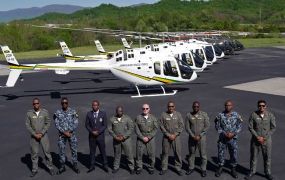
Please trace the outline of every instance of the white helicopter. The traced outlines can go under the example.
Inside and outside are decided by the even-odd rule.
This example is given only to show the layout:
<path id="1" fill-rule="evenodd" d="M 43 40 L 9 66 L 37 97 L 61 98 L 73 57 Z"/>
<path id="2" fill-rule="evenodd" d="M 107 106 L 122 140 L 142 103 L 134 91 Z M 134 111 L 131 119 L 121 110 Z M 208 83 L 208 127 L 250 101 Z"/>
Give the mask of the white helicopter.
<path id="1" fill-rule="evenodd" d="M 111 71 L 115 76 L 132 84 L 136 87 L 138 95 L 132 96 L 133 97 L 160 96 L 173 95 L 177 93 L 177 89 L 170 93 L 167 93 L 162 85 L 185 83 L 191 82 L 197 78 L 196 72 L 191 69 L 187 63 L 170 56 L 159 56 L 158 54 L 154 57 L 142 51 L 141 53 L 135 55 L 133 49 L 121 50 L 114 53 L 114 56 L 107 61 L 72 61 L 64 63 L 50 63 L 28 64 L 19 64 L 8 46 L 0 46 L 3 52 L 10 69 L 10 73 L 5 87 L 14 87 L 22 71 L 29 70 L 29 71 L 54 70 L 56 74 L 66 75 L 72 70 L 104 70 Z M 163 94 L 152 94 L 142 95 L 140 92 L 139 86 L 154 86 L 159 85 L 163 91 Z"/>
<path id="2" fill-rule="evenodd" d="M 144 50 L 142 49 L 147 50 L 147 53 L 151 52 L 155 52 L 157 54 L 163 54 L 167 56 L 172 56 L 181 60 L 187 63 L 193 70 L 197 72 L 201 72 L 207 67 L 206 60 L 202 59 L 196 54 L 193 52 L 199 50 L 203 51 L 203 49 L 201 46 L 197 46 L 193 43 L 189 44 L 189 43 L 178 42 L 174 42 L 172 43 L 166 43 L 152 44 L 148 45 L 143 48 L 134 48 L 134 51 L 139 50 L 137 51 Z M 125 38 L 122 38 L 122 41 L 126 49 L 130 48 L 130 46 Z"/>
<path id="3" fill-rule="evenodd" d="M 189 39 L 188 42 L 191 43 L 195 43 L 197 45 L 201 46 L 204 50 L 204 54 L 206 58 L 207 61 L 210 62 L 212 62 L 208 64 L 212 64 L 211 65 L 217 61 L 217 59 L 216 55 L 215 50 L 212 44 L 208 43 L 204 41 L 200 41 L 195 39 Z"/>

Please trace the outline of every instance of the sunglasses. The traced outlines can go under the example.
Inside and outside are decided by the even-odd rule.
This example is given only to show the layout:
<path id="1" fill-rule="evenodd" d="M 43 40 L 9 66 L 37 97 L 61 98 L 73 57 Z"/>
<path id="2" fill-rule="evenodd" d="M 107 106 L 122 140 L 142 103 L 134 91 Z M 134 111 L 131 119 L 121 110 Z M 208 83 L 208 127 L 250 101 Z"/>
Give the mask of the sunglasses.
<path id="1" fill-rule="evenodd" d="M 265 107 L 267 105 L 258 105 L 258 107 Z"/>
<path id="2" fill-rule="evenodd" d="M 175 106 L 169 106 L 167 107 L 173 108 Z"/>
<path id="3" fill-rule="evenodd" d="M 40 103 L 38 103 L 33 103 L 33 105 L 36 105 Z"/>
<path id="4" fill-rule="evenodd" d="M 192 106 L 195 107 L 200 107 L 198 106 Z"/>
<path id="5" fill-rule="evenodd" d="M 68 104 L 68 102 L 61 102 L 61 104 Z"/>
<path id="6" fill-rule="evenodd" d="M 149 108 L 142 108 L 142 110 L 149 110 Z"/>

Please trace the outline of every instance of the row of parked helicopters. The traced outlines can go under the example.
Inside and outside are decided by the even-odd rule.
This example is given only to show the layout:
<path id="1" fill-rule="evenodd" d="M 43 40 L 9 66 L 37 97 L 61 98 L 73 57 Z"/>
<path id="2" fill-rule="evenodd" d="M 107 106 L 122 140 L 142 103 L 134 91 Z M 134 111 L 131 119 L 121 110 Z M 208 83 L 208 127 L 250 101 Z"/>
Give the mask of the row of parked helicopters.
<path id="1" fill-rule="evenodd" d="M 97 50 L 101 53 L 98 55 L 74 56 L 64 41 L 59 41 L 63 54 L 59 55 L 65 58 L 65 62 L 59 63 L 20 64 L 18 62 L 8 46 L 0 46 L 7 61 L 10 71 L 8 79 L 5 87 L 14 87 L 22 71 L 36 71 L 53 70 L 56 74 L 67 75 L 71 71 L 76 70 L 109 71 L 118 78 L 126 81 L 133 85 L 137 89 L 137 94 L 131 97 L 162 96 L 167 96 L 177 94 L 177 89 L 170 92 L 166 92 L 163 86 L 170 84 L 178 84 L 191 82 L 197 78 L 197 73 L 204 71 L 208 66 L 212 66 L 217 61 L 223 58 L 227 55 L 233 54 L 235 51 L 243 49 L 243 45 L 238 41 L 220 36 L 214 36 L 210 37 L 197 39 L 180 40 L 173 42 L 166 42 L 155 44 L 151 44 L 138 48 L 132 48 L 125 38 L 121 38 L 124 49 L 113 52 L 107 52 L 98 40 L 94 40 Z M 163 92 L 156 94 L 142 94 L 139 87 L 152 87 L 159 86 Z"/>

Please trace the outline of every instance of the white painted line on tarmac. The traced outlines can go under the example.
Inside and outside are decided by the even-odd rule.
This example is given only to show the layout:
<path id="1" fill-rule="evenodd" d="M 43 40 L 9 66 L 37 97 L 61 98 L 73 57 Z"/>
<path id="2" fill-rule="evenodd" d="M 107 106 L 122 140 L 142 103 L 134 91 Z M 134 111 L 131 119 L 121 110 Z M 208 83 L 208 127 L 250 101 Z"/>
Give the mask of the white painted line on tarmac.
<path id="1" fill-rule="evenodd" d="M 239 90 L 252 92 L 263 93 L 268 94 L 281 96 L 285 96 L 285 77 L 278 77 L 274 78 L 262 80 L 251 82 L 233 85 L 224 87 L 225 88 Z"/>

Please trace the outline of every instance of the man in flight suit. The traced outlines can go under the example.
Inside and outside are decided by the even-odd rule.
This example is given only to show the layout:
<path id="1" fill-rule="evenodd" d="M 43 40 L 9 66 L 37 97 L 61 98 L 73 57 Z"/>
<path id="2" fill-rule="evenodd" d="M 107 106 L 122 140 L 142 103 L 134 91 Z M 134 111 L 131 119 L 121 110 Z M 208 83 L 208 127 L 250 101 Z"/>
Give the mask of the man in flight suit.
<path id="1" fill-rule="evenodd" d="M 108 171 L 107 162 L 107 158 L 105 148 L 105 130 L 107 127 L 107 116 L 105 112 L 99 109 L 100 104 L 99 101 L 95 100 L 92 103 L 92 111 L 87 112 L 85 126 L 89 133 L 89 137 L 90 157 L 90 169 L 89 167 L 88 173 L 92 172 L 95 168 L 96 149 L 97 145 L 99 149 L 103 159 L 103 168 L 107 173 Z"/>
<path id="2" fill-rule="evenodd" d="M 114 165 L 112 173 L 117 173 L 119 170 L 122 151 L 122 149 L 123 149 L 128 161 L 128 165 L 130 172 L 133 175 L 135 173 L 134 168 L 134 160 L 133 156 L 132 147 L 131 135 L 134 129 L 134 124 L 132 119 L 128 116 L 123 113 L 123 107 L 119 106 L 116 109 L 116 115 L 112 116 L 108 125 L 108 129 L 110 134 L 113 138 L 114 156 Z"/>
<path id="3" fill-rule="evenodd" d="M 202 161 L 201 170 L 202 168 L 202 177 L 206 176 L 207 159 L 206 146 L 206 133 L 209 128 L 210 124 L 208 114 L 200 110 L 200 104 L 198 101 L 194 101 L 192 107 L 193 111 L 189 113 L 187 113 L 185 121 L 185 126 L 186 130 L 189 135 L 188 148 L 189 146 L 189 158 L 188 160 L 189 164 L 189 168 L 185 174 L 189 175 L 194 171 L 195 163 L 195 159 L 197 148 L 199 151 L 199 153 L 201 157 Z"/>
<path id="4" fill-rule="evenodd" d="M 238 143 L 237 141 L 238 137 L 238 133 L 241 131 L 242 127 L 242 121 L 243 121 L 241 117 L 237 112 L 233 111 L 233 103 L 230 99 L 225 102 L 225 110 L 221 113 L 219 113 L 215 120 L 215 127 L 219 135 L 218 144 L 218 161 L 219 167 L 215 175 L 216 177 L 220 177 L 222 173 L 224 164 L 225 164 L 225 152 L 227 148 L 228 148 L 230 156 L 230 160 L 232 168 L 231 173 L 234 178 L 238 178 L 238 175 L 236 171 L 237 161 L 238 147 Z"/>
<path id="5" fill-rule="evenodd" d="M 56 111 L 54 115 L 55 125 L 59 133 L 58 145 L 59 149 L 60 163 L 60 168 L 58 172 L 58 174 L 59 174 L 63 173 L 66 169 L 65 168 L 66 155 L 65 153 L 66 143 L 68 140 L 71 149 L 72 157 L 73 170 L 78 174 L 80 173 L 77 163 L 78 163 L 77 156 L 77 149 L 78 143 L 77 139 L 76 134 L 75 132 L 78 126 L 78 115 L 76 111 L 68 106 L 68 99 L 64 96 L 61 100 L 61 102 L 62 108 Z"/>
<path id="6" fill-rule="evenodd" d="M 38 160 L 39 146 L 40 144 L 42 148 L 47 161 L 46 165 L 49 170 L 50 174 L 53 175 L 55 174 L 54 171 L 52 164 L 52 157 L 50 153 L 50 145 L 48 136 L 47 132 L 50 126 L 51 121 L 49 117 L 49 114 L 47 110 L 41 108 L 40 101 L 38 98 L 34 98 L 36 99 L 33 99 L 33 110 L 29 110 L 27 113 L 26 122 L 26 127 L 29 132 L 30 132 L 31 136 L 30 142 L 31 150 L 32 170 L 31 176 L 29 177 L 34 177 L 38 172 Z"/>
<path id="7" fill-rule="evenodd" d="M 162 147 L 162 169 L 160 173 L 160 175 L 164 175 L 167 171 L 168 167 L 168 163 L 169 151 L 172 148 L 174 152 L 175 160 L 175 165 L 178 176 L 183 176 L 181 168 L 182 166 L 181 150 L 181 146 L 180 135 L 183 130 L 184 125 L 183 123 L 183 119 L 180 113 L 176 111 L 175 110 L 175 106 L 174 102 L 170 101 L 167 105 L 167 111 L 162 113 L 160 121 L 160 127 L 163 134 Z"/>
<path id="8" fill-rule="evenodd" d="M 156 118 L 154 115 L 150 114 L 150 106 L 147 104 L 143 104 L 142 109 L 142 113 L 136 117 L 135 129 L 137 136 L 137 145 L 136 143 L 137 157 L 136 163 L 137 169 L 136 174 L 140 174 L 142 170 L 143 166 L 142 158 L 145 147 L 148 155 L 150 159 L 150 165 L 148 169 L 149 170 L 149 174 L 153 174 L 154 173 L 155 159 L 155 136 L 157 132 L 158 127 L 158 123 Z"/>
<path id="9" fill-rule="evenodd" d="M 272 141 L 271 137 L 274 132 L 276 129 L 276 125 L 275 116 L 270 112 L 267 109 L 266 101 L 262 100 L 259 100 L 257 104 L 258 106 L 258 110 L 252 113 L 249 119 L 249 131 L 251 132 L 252 136 L 251 140 L 250 163 L 250 172 L 248 176 L 244 179 L 252 179 L 256 172 L 257 161 L 258 155 L 261 149 L 261 151 L 263 156 L 264 164 L 264 170 L 266 177 L 268 180 L 272 180 L 273 178 L 271 172 L 271 155 Z"/>

